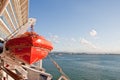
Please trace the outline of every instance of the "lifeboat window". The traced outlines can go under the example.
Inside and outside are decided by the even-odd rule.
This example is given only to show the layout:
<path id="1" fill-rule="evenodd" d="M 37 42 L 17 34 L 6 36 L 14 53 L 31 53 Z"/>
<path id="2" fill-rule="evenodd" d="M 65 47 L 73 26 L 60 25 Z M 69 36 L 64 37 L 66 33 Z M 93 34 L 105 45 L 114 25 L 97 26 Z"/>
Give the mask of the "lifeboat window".
<path id="1" fill-rule="evenodd" d="M 3 43 L 0 43 L 0 55 L 3 51 Z"/>

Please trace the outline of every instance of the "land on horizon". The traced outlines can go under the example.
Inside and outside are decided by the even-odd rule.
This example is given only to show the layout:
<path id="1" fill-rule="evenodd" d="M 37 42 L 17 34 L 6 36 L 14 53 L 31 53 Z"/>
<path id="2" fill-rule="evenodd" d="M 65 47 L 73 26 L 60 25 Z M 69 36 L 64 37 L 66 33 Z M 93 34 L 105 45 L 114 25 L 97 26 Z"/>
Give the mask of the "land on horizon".
<path id="1" fill-rule="evenodd" d="M 57 52 L 59 51 L 55 52 L 54 51 L 49 54 L 70 54 L 75 55 L 73 54 L 86 55 L 120 55 L 120 53 L 100 53 L 92 52 L 94 53 L 88 52 Z"/>

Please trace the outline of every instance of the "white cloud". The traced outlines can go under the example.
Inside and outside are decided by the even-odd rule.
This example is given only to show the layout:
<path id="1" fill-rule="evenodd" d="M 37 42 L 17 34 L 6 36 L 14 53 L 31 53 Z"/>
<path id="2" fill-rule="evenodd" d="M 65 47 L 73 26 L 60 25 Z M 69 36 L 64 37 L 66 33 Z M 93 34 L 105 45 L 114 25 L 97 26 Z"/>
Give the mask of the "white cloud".
<path id="1" fill-rule="evenodd" d="M 74 42 L 78 41 L 74 38 L 71 38 L 72 43 L 73 42 Z"/>
<path id="2" fill-rule="evenodd" d="M 49 40 L 54 43 L 59 43 L 60 41 L 59 40 L 59 36 L 58 35 L 54 35 L 50 33 L 50 35 Z"/>
<path id="3" fill-rule="evenodd" d="M 80 43 L 90 48 L 92 48 L 96 49 L 97 47 L 89 41 L 83 38 L 80 40 Z"/>
<path id="4" fill-rule="evenodd" d="M 87 40 L 83 38 L 80 40 L 80 42 L 84 47 L 85 45 L 85 51 L 98 53 L 106 53 L 110 50 L 108 50 L 99 46 L 94 45 L 94 44 Z M 86 51 L 86 49 L 87 49 L 87 50 Z"/>
<path id="5" fill-rule="evenodd" d="M 51 37 L 53 42 L 58 43 L 60 42 L 59 39 L 60 38 L 56 35 L 52 36 Z"/>
<path id="6" fill-rule="evenodd" d="M 95 37 L 97 34 L 96 30 L 92 29 L 90 32 L 90 35 L 93 37 Z"/>

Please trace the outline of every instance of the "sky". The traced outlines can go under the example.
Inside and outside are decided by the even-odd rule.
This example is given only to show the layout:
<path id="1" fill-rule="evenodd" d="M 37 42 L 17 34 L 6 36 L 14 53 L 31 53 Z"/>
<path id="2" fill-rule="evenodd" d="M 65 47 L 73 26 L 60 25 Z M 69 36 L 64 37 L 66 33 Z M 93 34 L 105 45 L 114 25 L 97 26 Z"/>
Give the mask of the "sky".
<path id="1" fill-rule="evenodd" d="M 32 18 L 36 18 L 37 22 L 36 20 L 35 28 L 34 30 L 39 34 L 45 37 L 47 40 L 51 41 L 54 47 L 54 51 L 76 52 L 101 53 L 119 53 L 120 55 L 120 0 L 30 0 L 29 5 L 29 17 Z"/>

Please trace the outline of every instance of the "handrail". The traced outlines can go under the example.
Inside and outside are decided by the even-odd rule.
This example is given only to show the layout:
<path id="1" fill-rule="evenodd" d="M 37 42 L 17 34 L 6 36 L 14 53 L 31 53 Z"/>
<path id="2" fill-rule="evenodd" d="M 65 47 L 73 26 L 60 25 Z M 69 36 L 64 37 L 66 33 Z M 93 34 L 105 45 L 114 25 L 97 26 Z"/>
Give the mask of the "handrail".
<path id="1" fill-rule="evenodd" d="M 57 68 L 61 75 L 58 80 L 64 80 L 62 79 L 66 80 L 70 80 L 70 78 L 64 73 L 62 69 L 53 58 L 49 55 L 48 56 L 56 68 Z"/>

